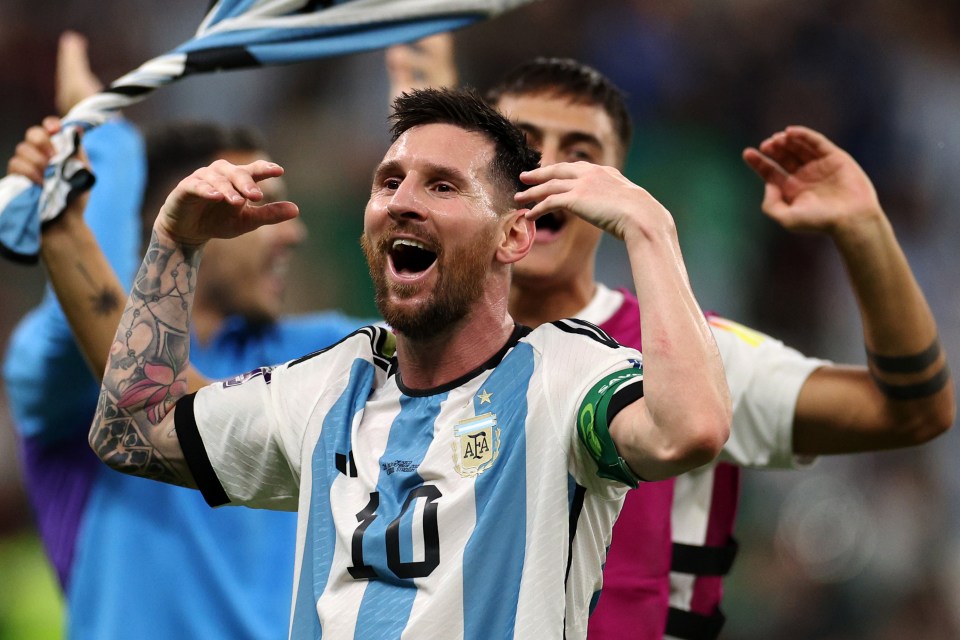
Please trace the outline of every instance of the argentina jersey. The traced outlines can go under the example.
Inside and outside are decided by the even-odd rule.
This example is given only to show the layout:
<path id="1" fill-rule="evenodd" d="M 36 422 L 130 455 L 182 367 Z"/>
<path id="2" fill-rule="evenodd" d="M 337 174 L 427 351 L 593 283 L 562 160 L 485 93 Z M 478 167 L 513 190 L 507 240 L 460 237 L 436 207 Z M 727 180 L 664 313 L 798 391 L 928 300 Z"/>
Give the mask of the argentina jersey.
<path id="1" fill-rule="evenodd" d="M 616 387 L 621 379 L 642 379 L 640 354 L 617 344 L 595 327 L 580 321 L 561 321 L 534 330 L 518 327 L 504 348 L 480 368 L 441 387 L 427 390 L 409 390 L 396 370 L 393 335 L 381 328 L 365 327 L 333 347 L 272 369 L 263 369 L 205 389 L 177 406 L 177 430 L 197 482 L 210 503 L 299 510 L 298 543 L 290 634 L 294 638 L 584 638 L 591 599 L 600 586 L 601 565 L 627 485 L 598 475 L 598 464 L 578 434 L 578 414 L 585 414 L 591 389 Z"/>

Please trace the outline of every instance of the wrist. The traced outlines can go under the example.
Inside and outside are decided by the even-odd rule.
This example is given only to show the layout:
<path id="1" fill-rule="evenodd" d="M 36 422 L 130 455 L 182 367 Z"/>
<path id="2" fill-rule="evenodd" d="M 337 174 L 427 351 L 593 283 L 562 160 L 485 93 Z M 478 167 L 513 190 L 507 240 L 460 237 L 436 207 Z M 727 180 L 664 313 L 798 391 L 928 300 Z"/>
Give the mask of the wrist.
<path id="1" fill-rule="evenodd" d="M 830 234 L 839 247 L 856 247 L 861 246 L 865 243 L 870 243 L 892 231 L 889 221 L 878 205 L 869 208 L 855 215 L 846 216 L 834 226 Z"/>
<path id="2" fill-rule="evenodd" d="M 652 243 L 664 243 L 671 244 L 677 242 L 677 232 L 674 219 L 665 209 L 661 209 L 658 215 L 649 216 L 638 211 L 636 215 L 625 216 L 622 228 L 622 238 L 628 249 Z"/>
<path id="3" fill-rule="evenodd" d="M 208 240 L 202 240 L 186 237 L 171 230 L 164 220 L 162 212 L 157 218 L 153 228 L 154 234 L 159 242 L 164 246 L 181 249 L 186 253 L 201 250 Z"/>

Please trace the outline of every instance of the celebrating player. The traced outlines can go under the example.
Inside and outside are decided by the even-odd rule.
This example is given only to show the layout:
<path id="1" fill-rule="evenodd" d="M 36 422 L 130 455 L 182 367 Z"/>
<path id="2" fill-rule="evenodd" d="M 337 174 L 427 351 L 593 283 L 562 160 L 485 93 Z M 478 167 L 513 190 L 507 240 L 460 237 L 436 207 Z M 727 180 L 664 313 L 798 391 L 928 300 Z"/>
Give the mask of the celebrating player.
<path id="1" fill-rule="evenodd" d="M 397 99 L 393 144 L 376 170 L 364 220 L 363 240 L 381 312 L 395 333 L 373 327 L 358 331 L 332 348 L 183 396 L 194 282 L 205 242 L 295 217 L 295 204 L 264 203 L 257 182 L 283 173 L 281 167 L 264 161 L 238 166 L 218 161 L 181 182 L 165 203 L 115 339 L 89 441 L 100 457 L 117 470 L 200 489 L 209 502 L 299 510 L 298 547 L 291 636 L 361 637 L 372 633 L 427 638 L 532 636 L 582 637 L 613 520 L 626 486 L 679 473 L 711 460 L 726 439 L 729 399 L 715 343 L 689 288 L 670 214 L 645 192 L 634 192 L 630 208 L 562 192 L 590 181 L 572 164 L 539 169 L 520 132 L 473 93 L 427 90 Z M 590 221 L 620 233 L 629 250 L 649 341 L 643 358 L 585 322 L 559 322 L 528 332 L 506 313 L 511 267 L 530 250 L 534 218 L 557 196 Z M 529 211 L 516 206 L 519 174 L 530 187 L 518 200 L 540 202 Z"/>

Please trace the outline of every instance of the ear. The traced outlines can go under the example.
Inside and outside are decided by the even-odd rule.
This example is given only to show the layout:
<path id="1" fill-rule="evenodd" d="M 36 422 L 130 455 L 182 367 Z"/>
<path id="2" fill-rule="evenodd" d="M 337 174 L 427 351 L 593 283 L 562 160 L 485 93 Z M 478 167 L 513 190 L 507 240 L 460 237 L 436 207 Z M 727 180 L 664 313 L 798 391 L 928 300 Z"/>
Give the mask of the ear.
<path id="1" fill-rule="evenodd" d="M 515 209 L 506 214 L 504 218 L 500 243 L 497 249 L 496 257 L 497 261 L 503 264 L 512 264 L 524 258 L 532 247 L 535 235 L 535 223 L 531 220 L 527 219 L 526 214 L 530 209 Z"/>

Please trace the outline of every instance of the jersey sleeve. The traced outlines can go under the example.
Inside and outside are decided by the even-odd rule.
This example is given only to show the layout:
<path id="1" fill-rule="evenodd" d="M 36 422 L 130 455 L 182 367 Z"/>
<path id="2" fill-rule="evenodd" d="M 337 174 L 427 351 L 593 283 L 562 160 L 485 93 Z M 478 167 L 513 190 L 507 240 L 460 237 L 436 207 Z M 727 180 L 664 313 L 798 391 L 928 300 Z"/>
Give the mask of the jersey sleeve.
<path id="1" fill-rule="evenodd" d="M 619 410 L 642 396 L 642 357 L 638 351 L 619 344 L 594 325 L 580 320 L 564 320 L 552 324 L 542 335 L 542 378 L 546 398 L 554 417 L 551 421 L 561 442 L 570 450 L 571 472 L 576 482 L 591 491 L 608 499 L 619 499 L 627 487 L 635 487 L 640 480 L 620 457 L 607 430 L 609 423 Z"/>
<path id="2" fill-rule="evenodd" d="M 819 367 L 829 364 L 827 360 L 807 357 L 776 339 L 719 316 L 713 316 L 708 320 L 721 353 L 733 405 L 733 418 L 729 438 L 719 458 L 742 466 L 764 468 L 795 468 L 812 462 L 811 458 L 795 456 L 792 449 L 793 423 L 796 404 L 801 388 L 810 374 Z"/>
<path id="3" fill-rule="evenodd" d="M 12 335 L 4 357 L 3 375 L 16 428 L 25 437 L 54 442 L 88 429 L 99 388 L 73 339 L 69 326 L 53 292 L 48 285 L 41 302 L 19 322 Z M 85 217 L 111 265 L 125 286 L 130 286 L 140 257 L 140 206 L 146 175 L 145 158 L 141 136 L 132 125 L 122 120 L 112 120 L 90 131 L 83 140 L 97 180 L 91 191 Z"/>
<path id="4" fill-rule="evenodd" d="M 288 363 L 277 367 L 261 367 L 244 374 L 206 387 L 178 401 L 175 416 L 176 428 L 185 456 L 200 490 L 210 506 L 234 504 L 279 510 L 296 510 L 299 485 L 300 447 L 307 417 L 302 410 L 304 403 L 295 404 L 296 389 L 286 389 L 293 382 Z"/>
<path id="5" fill-rule="evenodd" d="M 383 376 L 386 368 L 374 365 L 373 344 L 389 334 L 365 326 L 333 346 L 275 367 L 261 367 L 239 376 L 207 386 L 177 403 L 175 415 L 176 429 L 185 458 L 202 493 L 211 507 L 227 504 L 278 510 L 297 511 L 301 476 L 309 477 L 309 460 L 325 419 L 333 412 L 344 409 L 343 398 L 366 398 L 377 375 Z M 357 368 L 381 373 L 359 378 L 352 375 Z"/>

